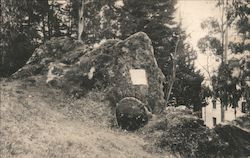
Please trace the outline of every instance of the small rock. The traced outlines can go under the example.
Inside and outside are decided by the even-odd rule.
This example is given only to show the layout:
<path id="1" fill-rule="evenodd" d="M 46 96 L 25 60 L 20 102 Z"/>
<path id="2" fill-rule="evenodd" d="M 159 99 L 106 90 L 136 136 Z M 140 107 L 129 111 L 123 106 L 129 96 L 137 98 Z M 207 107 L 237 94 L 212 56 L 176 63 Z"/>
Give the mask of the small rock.
<path id="1" fill-rule="evenodd" d="M 139 100 L 133 97 L 127 97 L 123 99 L 117 104 L 116 111 L 116 117 L 118 125 L 123 129 L 131 131 L 136 130 L 141 127 L 145 125 L 148 121 L 148 117 L 147 113 L 145 109 L 145 104 L 143 103 Z"/>

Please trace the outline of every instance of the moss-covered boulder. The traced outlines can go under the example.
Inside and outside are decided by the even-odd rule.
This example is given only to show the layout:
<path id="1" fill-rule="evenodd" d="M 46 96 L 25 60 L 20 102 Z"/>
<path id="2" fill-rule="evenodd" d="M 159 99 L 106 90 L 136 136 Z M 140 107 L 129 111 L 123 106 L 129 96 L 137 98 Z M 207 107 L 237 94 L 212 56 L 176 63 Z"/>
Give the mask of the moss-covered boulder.
<path id="1" fill-rule="evenodd" d="M 163 83 L 165 79 L 163 74 L 158 66 L 155 58 L 151 40 L 149 38 L 145 33 L 139 32 L 122 41 L 123 40 L 108 40 L 101 44 L 95 48 L 77 42 L 67 37 L 53 38 L 37 48 L 25 66 L 12 76 L 12 78 L 23 78 L 34 75 L 47 75 L 47 83 L 52 86 L 62 88 L 67 92 L 79 95 L 83 95 L 94 88 L 105 92 L 114 103 L 118 103 L 122 99 L 126 97 L 134 97 L 141 101 L 152 111 L 158 112 L 162 110 L 164 106 L 163 91 Z"/>
<path id="2" fill-rule="evenodd" d="M 113 50 L 114 54 L 116 58 L 114 70 L 115 75 L 114 82 L 115 83 L 114 90 L 116 99 L 119 100 L 125 97 L 134 97 L 145 103 L 147 107 L 155 112 L 158 112 L 162 110 L 164 101 L 163 84 L 165 78 L 162 72 L 158 66 L 155 58 L 151 40 L 145 33 L 139 32 L 120 42 L 116 44 Z"/>
<path id="3" fill-rule="evenodd" d="M 116 110 L 116 116 L 118 125 L 123 129 L 128 130 L 135 130 L 145 125 L 148 121 L 148 117 L 146 108 L 144 104 L 139 100 L 135 98 L 131 97 L 126 97 L 119 102 L 117 103 Z"/>

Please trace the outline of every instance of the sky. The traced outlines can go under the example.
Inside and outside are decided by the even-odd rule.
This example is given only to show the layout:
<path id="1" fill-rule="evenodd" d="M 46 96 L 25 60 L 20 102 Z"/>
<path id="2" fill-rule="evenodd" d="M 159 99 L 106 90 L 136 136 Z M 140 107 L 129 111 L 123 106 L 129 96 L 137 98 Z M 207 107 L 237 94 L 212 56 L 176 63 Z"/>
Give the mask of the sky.
<path id="1" fill-rule="evenodd" d="M 215 0 L 178 0 L 176 15 L 177 19 L 176 19 L 178 22 L 181 16 L 183 28 L 186 32 L 188 34 L 190 34 L 190 38 L 187 40 L 194 48 L 197 52 L 197 59 L 195 63 L 196 69 L 202 70 L 201 71 L 201 72 L 205 77 L 209 77 L 208 76 L 207 70 L 206 71 L 205 68 L 207 69 L 207 59 L 207 55 L 202 54 L 197 47 L 197 44 L 198 40 L 206 35 L 206 32 L 202 30 L 200 26 L 201 22 L 208 18 L 209 17 L 219 17 L 220 15 L 219 9 L 215 7 Z M 209 71 L 211 72 L 217 68 L 220 62 L 216 62 L 216 57 L 209 57 L 208 60 Z"/>

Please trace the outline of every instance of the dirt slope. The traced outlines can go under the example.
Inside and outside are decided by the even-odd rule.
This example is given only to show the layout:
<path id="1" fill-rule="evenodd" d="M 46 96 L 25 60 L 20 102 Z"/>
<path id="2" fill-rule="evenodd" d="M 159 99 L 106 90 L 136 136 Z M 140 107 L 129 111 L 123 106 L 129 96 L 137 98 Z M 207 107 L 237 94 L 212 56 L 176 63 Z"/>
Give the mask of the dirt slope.
<path id="1" fill-rule="evenodd" d="M 142 149 L 145 143 L 141 135 L 130 133 L 114 128 L 110 128 L 112 120 L 111 110 L 107 103 L 96 93 L 90 93 L 87 97 L 77 100 L 66 96 L 59 90 L 47 87 L 42 81 L 42 77 L 36 77 L 36 82 L 33 78 L 29 78 L 23 81 L 10 81 L 12 82 L 1 81 L 0 120 L 0 152 L 1 158 L 14 157 L 21 157 L 25 158 L 34 157 L 56 157 L 61 158 L 65 157 L 80 158 L 90 158 L 94 157 L 101 158 L 115 158 L 119 157 L 130 158 L 136 158 L 143 157 L 147 158 L 158 157 L 173 157 L 167 154 L 159 155 L 149 153 Z"/>

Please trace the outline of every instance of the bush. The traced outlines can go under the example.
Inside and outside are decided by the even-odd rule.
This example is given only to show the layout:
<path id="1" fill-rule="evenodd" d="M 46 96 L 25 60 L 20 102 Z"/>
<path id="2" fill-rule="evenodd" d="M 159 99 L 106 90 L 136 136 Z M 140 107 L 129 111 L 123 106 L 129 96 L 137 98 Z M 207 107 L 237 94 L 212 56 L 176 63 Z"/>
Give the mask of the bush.
<path id="1" fill-rule="evenodd" d="M 152 151 L 158 151 L 156 152 L 167 150 L 172 152 L 183 157 L 198 157 L 196 158 L 205 157 L 211 157 L 221 155 L 219 151 L 224 151 L 227 146 L 218 136 L 215 132 L 210 130 L 204 126 L 203 121 L 196 117 L 192 115 L 192 112 L 187 109 L 171 107 L 168 107 L 164 114 L 152 120 L 143 130 L 146 134 L 146 139 L 148 140 L 151 147 L 147 149 Z M 157 149 L 152 149 L 155 147 Z"/>

